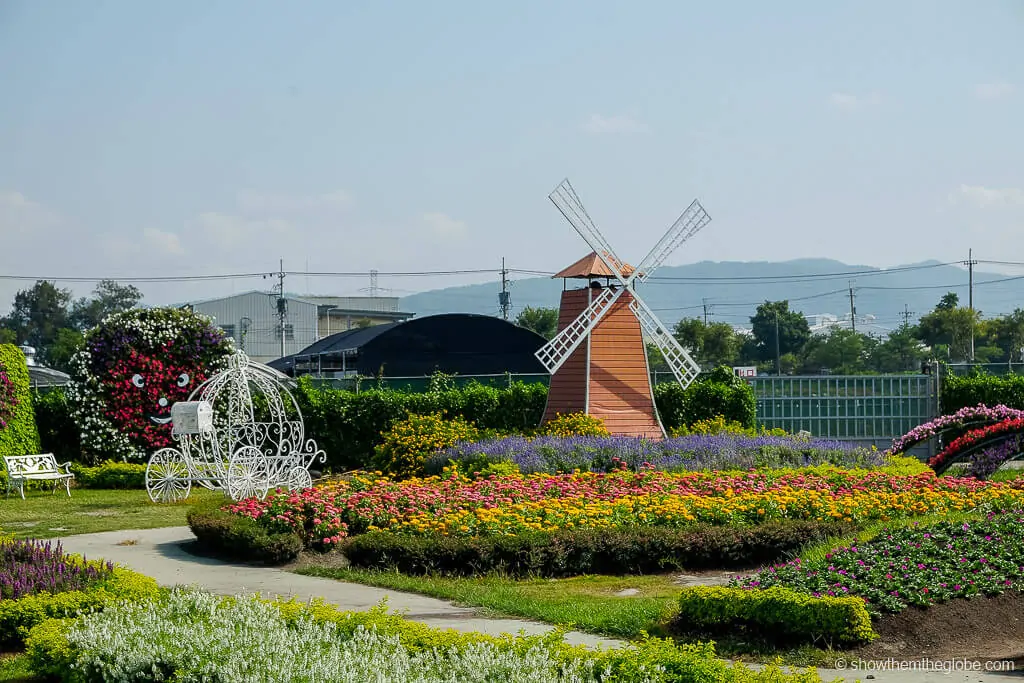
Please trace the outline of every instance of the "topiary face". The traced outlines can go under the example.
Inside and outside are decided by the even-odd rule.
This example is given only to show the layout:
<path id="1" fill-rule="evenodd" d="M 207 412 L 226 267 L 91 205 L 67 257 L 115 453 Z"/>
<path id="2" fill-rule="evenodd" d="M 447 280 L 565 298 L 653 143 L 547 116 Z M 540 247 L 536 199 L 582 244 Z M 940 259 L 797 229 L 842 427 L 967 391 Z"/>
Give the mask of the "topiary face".
<path id="1" fill-rule="evenodd" d="M 209 318 L 177 309 L 144 309 L 113 315 L 86 335 L 85 349 L 72 360 L 72 383 L 69 392 L 82 433 L 82 449 L 88 458 L 96 461 L 111 458 L 142 460 L 154 451 L 172 444 L 170 414 L 172 403 L 186 400 L 195 388 L 212 375 L 224 368 L 232 347 L 221 331 L 213 326 Z"/>

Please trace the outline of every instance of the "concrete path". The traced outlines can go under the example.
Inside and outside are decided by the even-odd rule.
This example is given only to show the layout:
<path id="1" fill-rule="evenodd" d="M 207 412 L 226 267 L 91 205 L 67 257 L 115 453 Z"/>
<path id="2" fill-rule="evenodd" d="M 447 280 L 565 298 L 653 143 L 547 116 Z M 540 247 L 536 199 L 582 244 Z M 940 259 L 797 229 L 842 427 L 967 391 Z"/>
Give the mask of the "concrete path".
<path id="1" fill-rule="evenodd" d="M 390 610 L 402 612 L 408 618 L 434 627 L 492 634 L 511 633 L 541 634 L 552 630 L 549 625 L 517 619 L 489 618 L 470 608 L 458 607 L 448 602 L 424 596 L 292 573 L 280 569 L 230 564 L 217 560 L 195 556 L 185 551 L 181 546 L 195 538 L 186 526 L 156 529 L 105 532 L 64 537 L 59 540 L 67 552 L 82 554 L 91 559 L 106 559 L 152 577 L 163 585 L 194 585 L 219 594 L 259 593 L 265 596 L 294 597 L 303 601 L 320 598 L 345 610 L 364 610 L 374 607 L 386 598 Z M 848 664 L 846 669 L 818 669 L 823 681 L 875 680 L 879 683 L 924 683 L 935 681 L 950 683 L 1009 683 L 1024 676 L 1024 671 L 1006 674 L 958 670 L 950 673 L 903 670 L 895 670 L 883 663 Z M 623 642 L 571 631 L 566 636 L 567 642 L 592 646 L 617 647 Z"/>

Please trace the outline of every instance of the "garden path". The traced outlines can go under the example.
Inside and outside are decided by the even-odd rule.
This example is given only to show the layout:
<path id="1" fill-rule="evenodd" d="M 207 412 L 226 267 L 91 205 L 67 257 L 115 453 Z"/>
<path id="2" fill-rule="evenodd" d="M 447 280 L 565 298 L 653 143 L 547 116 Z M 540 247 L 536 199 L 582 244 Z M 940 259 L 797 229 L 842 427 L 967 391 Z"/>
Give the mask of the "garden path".
<path id="1" fill-rule="evenodd" d="M 196 538 L 187 527 L 167 527 L 154 529 L 114 531 L 68 536 L 59 539 L 65 551 L 108 560 L 154 578 L 163 585 L 194 585 L 219 594 L 260 593 L 265 596 L 293 597 L 304 601 L 321 598 L 346 610 L 366 610 L 386 599 L 390 609 L 404 612 L 407 618 L 436 627 L 491 634 L 514 633 L 540 634 L 552 630 L 549 625 L 524 620 L 484 617 L 475 609 L 459 607 L 444 601 L 424 596 L 292 573 L 278 568 L 236 565 L 188 553 L 182 546 Z M 818 669 L 823 681 L 872 679 L 881 683 L 924 683 L 931 681 L 985 683 L 1007 683 L 1020 676 L 957 671 L 952 673 L 866 670 L 859 671 Z M 570 631 L 565 637 L 568 642 L 593 646 L 615 647 L 621 645 L 621 641 Z"/>

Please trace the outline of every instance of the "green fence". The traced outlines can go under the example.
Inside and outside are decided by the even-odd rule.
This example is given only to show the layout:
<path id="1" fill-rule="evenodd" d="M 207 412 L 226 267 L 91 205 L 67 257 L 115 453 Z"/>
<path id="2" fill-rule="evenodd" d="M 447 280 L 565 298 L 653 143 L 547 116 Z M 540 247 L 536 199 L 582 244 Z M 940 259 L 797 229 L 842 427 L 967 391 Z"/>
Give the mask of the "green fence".
<path id="1" fill-rule="evenodd" d="M 875 375 L 871 376 L 771 376 L 749 378 L 757 400 L 758 422 L 769 428 L 780 427 L 791 433 L 806 430 L 819 437 L 863 442 L 885 447 L 895 438 L 936 416 L 938 404 L 934 378 L 930 375 Z"/>

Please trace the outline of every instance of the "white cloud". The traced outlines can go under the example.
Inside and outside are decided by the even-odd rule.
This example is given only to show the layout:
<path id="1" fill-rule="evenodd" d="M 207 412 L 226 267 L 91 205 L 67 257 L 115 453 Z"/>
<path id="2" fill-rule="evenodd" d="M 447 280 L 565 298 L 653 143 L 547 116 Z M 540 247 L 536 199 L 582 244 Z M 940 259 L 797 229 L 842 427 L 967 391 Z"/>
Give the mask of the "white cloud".
<path id="1" fill-rule="evenodd" d="M 15 235 L 31 235 L 39 231 L 53 227 L 60 222 L 59 216 L 53 211 L 42 205 L 30 200 L 20 192 L 12 190 L 0 190 L 0 233 L 6 238 Z"/>
<path id="2" fill-rule="evenodd" d="M 237 205 L 239 210 L 246 213 L 279 215 L 314 212 L 326 212 L 346 210 L 353 205 L 353 198 L 350 193 L 343 190 L 339 190 L 317 195 L 297 195 L 255 192 L 251 190 L 243 190 L 237 194 Z"/>
<path id="3" fill-rule="evenodd" d="M 830 105 L 838 109 L 850 111 L 862 109 L 876 105 L 880 103 L 881 99 L 877 93 L 873 93 L 866 95 L 858 95 L 849 93 L 835 92 L 829 96 L 828 101 Z"/>
<path id="4" fill-rule="evenodd" d="M 980 208 L 990 208 L 1002 206 L 1024 206 L 1024 188 L 992 188 L 962 184 L 950 199 L 962 198 Z"/>
<path id="5" fill-rule="evenodd" d="M 587 132 L 593 134 L 614 134 L 639 133 L 647 130 L 646 126 L 634 118 L 623 115 L 604 116 L 599 114 L 592 114 L 589 118 L 583 125 L 583 129 Z"/>
<path id="6" fill-rule="evenodd" d="M 1013 84 L 1005 82 L 993 82 L 989 83 L 978 84 L 974 88 L 974 94 L 976 98 L 984 100 L 993 100 L 1000 99 L 1012 95 L 1016 89 Z"/>
<path id="7" fill-rule="evenodd" d="M 431 232 L 436 235 L 442 237 L 459 237 L 467 233 L 467 227 L 465 222 L 457 220 L 444 213 L 438 212 L 428 212 L 421 216 L 422 220 L 426 223 Z"/>
<path id="8" fill-rule="evenodd" d="M 143 236 L 147 246 L 151 247 L 165 254 L 176 255 L 183 255 L 185 251 L 181 243 L 179 235 L 175 233 L 163 231 L 152 227 L 144 228 Z"/>
<path id="9" fill-rule="evenodd" d="M 186 223 L 186 231 L 190 238 L 200 244 L 212 242 L 222 249 L 236 249 L 244 246 L 261 245 L 272 245 L 274 240 L 279 240 L 296 237 L 297 228 L 287 220 L 275 218 L 265 218 L 255 219 L 233 214 L 218 212 L 205 212 Z"/>

